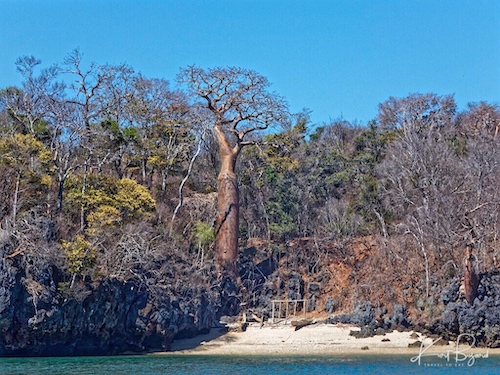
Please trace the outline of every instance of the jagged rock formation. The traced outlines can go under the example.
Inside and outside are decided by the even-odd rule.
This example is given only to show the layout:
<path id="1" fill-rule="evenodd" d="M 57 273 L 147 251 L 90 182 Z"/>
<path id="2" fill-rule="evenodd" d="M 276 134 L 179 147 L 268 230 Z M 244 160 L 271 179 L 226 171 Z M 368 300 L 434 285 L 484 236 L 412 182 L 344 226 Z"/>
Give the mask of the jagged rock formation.
<path id="1" fill-rule="evenodd" d="M 177 286 L 149 287 L 137 281 L 121 281 L 114 279 L 104 279 L 97 283 L 78 283 L 73 288 L 57 286 L 49 272 L 44 282 L 35 282 L 27 277 L 23 269 L 0 258 L 0 356 L 104 355 L 128 352 L 142 352 L 156 350 L 168 350 L 173 338 L 191 337 L 209 331 L 219 313 L 234 313 L 234 294 L 237 289 L 233 283 L 223 282 L 220 289 L 185 285 Z"/>
<path id="2" fill-rule="evenodd" d="M 372 336 L 376 334 L 382 334 L 394 330 L 405 330 L 410 328 L 411 326 L 406 308 L 404 306 L 397 304 L 392 307 L 392 313 L 389 314 L 388 310 L 383 307 L 373 307 L 371 303 L 367 301 L 359 304 L 355 307 L 351 313 L 335 315 L 328 318 L 327 322 L 333 324 L 339 323 L 355 325 L 361 327 L 361 331 L 352 332 L 353 335 L 359 338 Z"/>
<path id="3" fill-rule="evenodd" d="M 500 271 L 496 270 L 488 273 L 484 273 L 480 275 L 476 298 L 469 304 L 461 294 L 460 289 L 460 283 L 458 279 L 454 279 L 442 293 L 441 298 L 445 306 L 440 317 L 433 321 L 427 328 L 433 332 L 450 339 L 455 339 L 459 334 L 466 333 L 474 336 L 478 344 L 494 348 L 500 347 Z"/>
<path id="4" fill-rule="evenodd" d="M 476 297 L 473 301 L 472 305 L 468 303 L 465 295 L 460 290 L 460 280 L 456 278 L 452 279 L 447 287 L 443 289 L 439 300 L 433 308 L 433 317 L 425 317 L 417 319 L 411 319 L 408 312 L 404 306 L 397 304 L 392 307 L 392 313 L 388 313 L 387 309 L 379 307 L 375 308 L 370 302 L 362 302 L 355 307 L 352 312 L 331 316 L 327 321 L 331 323 L 338 323 L 351 324 L 361 327 L 361 331 L 353 332 L 356 337 L 366 337 L 394 330 L 416 329 L 426 334 L 441 336 L 446 340 L 456 340 L 460 334 L 467 334 L 473 337 L 477 346 L 496 348 L 500 347 L 500 271 L 496 270 L 481 274 Z"/>

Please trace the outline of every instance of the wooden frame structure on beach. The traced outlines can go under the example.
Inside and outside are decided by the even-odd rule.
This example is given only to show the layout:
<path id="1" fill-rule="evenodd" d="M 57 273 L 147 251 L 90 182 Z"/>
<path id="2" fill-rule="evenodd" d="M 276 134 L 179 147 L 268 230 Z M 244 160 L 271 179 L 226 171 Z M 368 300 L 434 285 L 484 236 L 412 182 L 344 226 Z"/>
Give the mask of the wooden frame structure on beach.
<path id="1" fill-rule="evenodd" d="M 283 310 L 282 309 L 282 305 L 285 304 L 285 311 L 284 309 L 285 314 L 284 318 L 285 324 L 290 316 L 296 316 L 298 307 L 302 304 L 302 307 L 304 318 L 306 317 L 307 308 L 308 306 L 308 302 L 306 299 L 292 300 L 285 299 L 285 300 L 271 300 L 272 306 L 271 323 L 277 323 L 276 319 L 283 319 L 282 314 Z M 294 314 L 290 315 L 290 304 L 294 305 L 293 306 L 293 313 Z M 278 308 L 276 311 L 276 306 Z M 277 312 L 277 317 L 276 315 Z"/>

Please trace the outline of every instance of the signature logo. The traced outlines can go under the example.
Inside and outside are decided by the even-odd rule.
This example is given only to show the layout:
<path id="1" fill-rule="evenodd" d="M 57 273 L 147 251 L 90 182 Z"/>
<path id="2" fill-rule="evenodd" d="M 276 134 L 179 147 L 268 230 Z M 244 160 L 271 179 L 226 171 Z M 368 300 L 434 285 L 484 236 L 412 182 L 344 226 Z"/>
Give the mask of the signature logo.
<path id="1" fill-rule="evenodd" d="M 422 341 L 418 355 L 409 359 L 413 363 L 417 363 L 421 365 L 423 357 L 435 357 L 446 360 L 447 366 L 454 362 L 455 366 L 462 366 L 465 364 L 470 367 L 474 365 L 477 358 L 488 358 L 488 349 L 485 354 L 469 353 L 470 349 L 475 345 L 476 341 L 475 337 L 471 334 L 463 333 L 458 336 L 453 350 L 448 350 L 440 353 L 430 352 L 430 350 L 441 338 L 441 337 L 433 341 L 426 346 Z M 469 346 L 460 345 L 461 340 L 470 342 Z"/>

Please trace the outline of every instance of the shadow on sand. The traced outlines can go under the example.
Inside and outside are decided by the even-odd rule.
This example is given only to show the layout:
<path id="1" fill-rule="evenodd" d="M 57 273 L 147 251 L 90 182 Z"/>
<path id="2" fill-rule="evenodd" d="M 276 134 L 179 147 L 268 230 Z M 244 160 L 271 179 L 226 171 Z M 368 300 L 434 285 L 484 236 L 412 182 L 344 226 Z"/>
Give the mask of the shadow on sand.
<path id="1" fill-rule="evenodd" d="M 171 345 L 170 352 L 177 352 L 196 349 L 199 350 L 203 350 L 203 345 L 210 343 L 210 345 L 221 345 L 232 340 L 230 336 L 223 337 L 228 331 L 228 327 L 214 327 L 206 334 L 196 336 L 192 338 L 174 340 Z M 216 340 L 217 342 L 209 343 Z"/>

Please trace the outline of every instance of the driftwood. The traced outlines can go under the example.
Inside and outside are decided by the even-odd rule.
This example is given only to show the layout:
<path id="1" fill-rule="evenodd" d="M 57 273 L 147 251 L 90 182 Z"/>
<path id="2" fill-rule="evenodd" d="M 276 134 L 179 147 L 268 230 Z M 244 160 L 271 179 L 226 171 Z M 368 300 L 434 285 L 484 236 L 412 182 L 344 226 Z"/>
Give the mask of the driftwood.
<path id="1" fill-rule="evenodd" d="M 263 319 L 258 317 L 257 315 L 253 314 L 252 315 L 253 320 L 255 320 L 257 322 L 262 324 L 263 323 Z"/>
<path id="2" fill-rule="evenodd" d="M 238 322 L 228 325 L 228 331 L 233 332 L 245 332 L 248 326 L 248 322 L 246 313 L 243 313 L 241 318 Z"/>
<path id="3" fill-rule="evenodd" d="M 303 327 L 313 324 L 313 319 L 303 319 L 301 320 L 297 320 L 291 321 L 291 326 L 294 327 L 295 327 L 295 332 Z"/>

